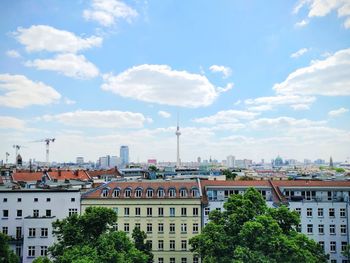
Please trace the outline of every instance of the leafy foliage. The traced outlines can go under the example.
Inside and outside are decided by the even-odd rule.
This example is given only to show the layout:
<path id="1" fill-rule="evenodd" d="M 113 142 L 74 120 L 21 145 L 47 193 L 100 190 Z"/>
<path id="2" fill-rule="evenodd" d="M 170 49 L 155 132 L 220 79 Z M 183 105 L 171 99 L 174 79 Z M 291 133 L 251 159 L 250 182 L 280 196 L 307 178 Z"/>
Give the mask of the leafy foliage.
<path id="1" fill-rule="evenodd" d="M 190 240 L 192 251 L 198 254 L 202 257 L 204 263 L 269 263 L 286 262 L 284 263 L 305 262 L 311 263 L 327 262 L 328 256 L 325 255 L 321 246 L 303 234 L 296 232 L 295 229 L 300 222 L 299 215 L 295 212 L 289 211 L 287 207 L 283 206 L 276 208 L 268 208 L 265 201 L 259 192 L 253 188 L 249 188 L 244 195 L 232 195 L 224 205 L 225 212 L 214 211 L 210 213 L 209 217 L 210 221 L 204 228 L 201 234 L 194 237 Z"/>
<path id="2" fill-rule="evenodd" d="M 15 263 L 19 262 L 19 258 L 18 257 L 10 248 L 8 244 L 8 242 L 10 239 L 8 236 L 2 233 L 0 233 L 0 262 L 3 263 Z"/>
<path id="3" fill-rule="evenodd" d="M 222 171 L 223 175 L 225 175 L 227 181 L 228 180 L 235 180 L 235 179 L 237 175 L 237 173 L 235 173 L 228 169 L 226 169 Z"/>
<path id="4" fill-rule="evenodd" d="M 124 232 L 114 231 L 112 226 L 116 224 L 117 220 L 117 214 L 111 209 L 100 207 L 88 207 L 83 215 L 78 215 L 75 214 L 65 219 L 57 221 L 53 223 L 53 233 L 57 238 L 58 242 L 48 249 L 55 263 L 110 263 L 114 262 L 137 263 L 146 263 L 150 256 L 136 248 L 134 243 L 130 239 Z M 45 263 L 47 262 L 38 262 Z"/>

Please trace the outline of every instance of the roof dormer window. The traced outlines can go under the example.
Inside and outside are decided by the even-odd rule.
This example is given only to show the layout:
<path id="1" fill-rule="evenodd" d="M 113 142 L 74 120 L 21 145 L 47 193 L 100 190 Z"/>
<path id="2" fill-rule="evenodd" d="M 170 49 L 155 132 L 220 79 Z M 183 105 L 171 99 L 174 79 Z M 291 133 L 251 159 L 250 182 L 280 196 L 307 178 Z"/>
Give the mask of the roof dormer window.
<path id="1" fill-rule="evenodd" d="M 119 197 L 120 195 L 120 189 L 118 188 L 119 189 L 114 189 L 113 192 L 113 197 Z"/>
<path id="2" fill-rule="evenodd" d="M 180 190 L 180 197 L 187 197 L 187 189 L 183 188 L 181 189 Z"/>
<path id="3" fill-rule="evenodd" d="M 149 189 L 151 188 L 147 189 L 146 195 L 148 196 L 146 197 L 150 197 L 148 198 L 153 197 L 153 189 Z"/>
<path id="4" fill-rule="evenodd" d="M 101 196 L 103 197 L 107 197 L 108 195 L 108 191 L 109 193 L 108 189 L 103 189 L 102 192 Z"/>
<path id="5" fill-rule="evenodd" d="M 157 197 L 164 197 L 165 196 L 165 192 L 163 188 L 159 188 L 158 191 L 157 195 L 159 196 Z"/>
<path id="6" fill-rule="evenodd" d="M 140 188 L 136 189 L 135 193 L 135 197 L 139 198 L 142 197 L 142 190 L 143 189 Z"/>
<path id="7" fill-rule="evenodd" d="M 169 197 L 176 197 L 176 192 L 175 188 L 170 188 L 168 192 Z"/>
<path id="8" fill-rule="evenodd" d="M 130 196 L 131 198 L 131 190 L 132 189 L 128 188 L 126 190 L 125 188 L 124 195 L 124 196 L 129 198 Z"/>

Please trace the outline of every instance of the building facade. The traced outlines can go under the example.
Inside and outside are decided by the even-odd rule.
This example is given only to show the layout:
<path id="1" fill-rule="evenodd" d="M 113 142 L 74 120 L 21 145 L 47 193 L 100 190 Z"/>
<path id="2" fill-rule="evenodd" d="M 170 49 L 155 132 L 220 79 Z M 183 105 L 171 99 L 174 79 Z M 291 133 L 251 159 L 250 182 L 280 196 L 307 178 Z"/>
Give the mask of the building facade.
<path id="1" fill-rule="evenodd" d="M 194 236 L 200 233 L 201 227 L 201 189 L 198 181 L 194 180 L 172 181 L 161 181 L 154 180 L 150 181 L 126 182 L 110 182 L 98 188 L 83 194 L 81 204 L 82 213 L 88 206 L 100 206 L 112 208 L 118 213 L 118 222 L 117 229 L 125 232 L 131 236 L 133 230 L 136 226 L 147 233 L 147 242 L 151 243 L 154 256 L 154 262 L 159 263 L 196 263 L 200 260 L 190 252 L 189 239 Z"/>
<path id="2" fill-rule="evenodd" d="M 122 168 L 125 168 L 129 163 L 129 147 L 124 145 L 120 147 L 120 164 Z"/>

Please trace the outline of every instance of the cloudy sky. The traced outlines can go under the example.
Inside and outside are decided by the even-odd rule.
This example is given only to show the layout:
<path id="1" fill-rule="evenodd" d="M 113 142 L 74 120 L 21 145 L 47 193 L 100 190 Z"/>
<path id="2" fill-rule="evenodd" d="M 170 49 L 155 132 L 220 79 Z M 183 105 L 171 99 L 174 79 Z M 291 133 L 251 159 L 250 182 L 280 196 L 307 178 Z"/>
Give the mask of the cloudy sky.
<path id="1" fill-rule="evenodd" d="M 322 158 L 346 161 L 350 154 L 350 2 L 346 0 L 270 0 L 268 6 L 264 0 L 234 1 L 205 1 L 87 0 L 81 1 L 24 0 L 20 1 L 0 1 L 0 135 L 0 159 L 5 159 L 5 151 L 14 156 L 13 144 L 23 145 L 21 152 L 24 159 L 45 160 L 45 144 L 31 141 L 56 137 L 56 142 L 51 145 L 51 160 L 72 161 L 77 156 L 84 156 L 86 160 L 94 160 L 103 155 L 119 155 L 119 145 L 129 145 L 131 161 L 144 161 L 150 158 L 167 161 L 176 161 L 176 120 L 179 113 L 181 130 L 181 156 L 184 161 L 194 160 L 199 156 L 203 159 L 215 158 L 222 161 L 228 155 L 235 155 L 237 159 L 269 160 L 277 155 L 300 160 Z"/>

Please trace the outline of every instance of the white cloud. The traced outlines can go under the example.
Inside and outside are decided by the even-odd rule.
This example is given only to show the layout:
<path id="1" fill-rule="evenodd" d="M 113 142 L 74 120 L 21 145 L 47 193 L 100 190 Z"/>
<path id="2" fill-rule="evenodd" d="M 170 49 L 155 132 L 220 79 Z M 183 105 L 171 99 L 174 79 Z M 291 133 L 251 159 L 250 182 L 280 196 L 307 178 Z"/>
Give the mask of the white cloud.
<path id="1" fill-rule="evenodd" d="M 73 112 L 69 112 L 53 115 L 45 115 L 39 119 L 47 121 L 56 121 L 64 124 L 69 126 L 82 127 L 107 128 L 141 128 L 145 122 L 149 122 L 152 120 L 150 118 L 146 118 L 143 114 L 139 113 L 130 112 L 124 111 L 87 111 L 80 110 Z"/>
<path id="2" fill-rule="evenodd" d="M 123 2 L 118 0 L 92 0 L 92 9 L 87 9 L 83 11 L 83 17 L 87 20 L 91 20 L 96 21 L 103 26 L 109 27 L 115 24 L 117 20 L 122 19 L 128 22 L 132 22 L 131 21 L 138 16 L 138 12 Z"/>
<path id="3" fill-rule="evenodd" d="M 309 9 L 308 17 L 322 17 L 327 15 L 331 12 L 333 11 L 337 11 L 338 17 L 345 17 L 344 27 L 346 28 L 350 28 L 350 2 L 347 0 L 300 0 L 294 9 L 294 13 L 298 13 L 301 8 L 305 6 Z"/>
<path id="4" fill-rule="evenodd" d="M 277 106 L 282 105 L 288 105 L 294 109 L 297 110 L 305 109 L 309 109 L 310 105 L 317 99 L 314 97 L 309 96 L 289 95 L 276 95 L 278 96 L 273 96 L 261 97 L 253 99 L 249 99 L 245 100 L 245 104 L 250 105 L 249 110 L 258 111 L 265 111 L 270 110 Z"/>
<path id="5" fill-rule="evenodd" d="M 8 50 L 6 53 L 7 56 L 13 58 L 17 58 L 21 57 L 20 53 L 18 51 L 14 50 Z"/>
<path id="6" fill-rule="evenodd" d="M 45 25 L 34 25 L 28 28 L 21 28 L 20 26 L 14 34 L 17 40 L 23 45 L 28 52 L 32 52 L 45 51 L 54 52 L 75 53 L 81 50 L 88 49 L 96 46 L 100 46 L 103 40 L 101 37 L 93 36 L 86 38 L 82 38 L 76 35 L 71 32 L 57 29 L 53 27 Z"/>
<path id="7" fill-rule="evenodd" d="M 231 68 L 225 66 L 219 65 L 211 65 L 209 69 L 213 72 L 220 72 L 222 73 L 224 78 L 225 78 L 229 77 L 232 73 L 232 72 Z"/>
<path id="8" fill-rule="evenodd" d="M 0 116 L 0 128 L 3 129 L 12 129 L 21 130 L 25 129 L 25 121 L 22 120 L 14 117 L 6 116 Z"/>
<path id="9" fill-rule="evenodd" d="M 350 96 L 350 49 L 345 49 L 339 51 L 323 60 L 313 61 L 310 66 L 298 69 L 290 74 L 285 81 L 274 85 L 273 89 L 279 94 L 286 95 L 312 95 L 335 96 Z"/>
<path id="10" fill-rule="evenodd" d="M 29 79 L 22 75 L 0 74 L 0 89 L 5 93 L 0 96 L 0 105 L 9 107 L 18 108 L 23 108 L 32 105 L 47 105 L 58 101 L 62 96 L 53 88 L 41 82 L 35 82 Z"/>
<path id="11" fill-rule="evenodd" d="M 220 93 L 226 92 L 232 89 L 234 85 L 233 83 L 229 83 L 224 87 L 219 87 L 218 86 L 217 91 Z"/>
<path id="12" fill-rule="evenodd" d="M 34 67 L 40 70 L 45 70 L 56 71 L 66 76 L 75 78 L 80 79 L 88 79 L 93 78 L 99 75 L 99 71 L 97 67 L 92 63 L 87 60 L 83 55 L 69 54 L 59 54 L 53 59 L 36 59 L 33 61 L 28 61 L 25 65 L 30 67 Z"/>
<path id="13" fill-rule="evenodd" d="M 158 111 L 158 115 L 164 118 L 168 118 L 172 116 L 171 115 L 169 112 L 163 111 Z"/>
<path id="14" fill-rule="evenodd" d="M 237 100 L 234 104 L 236 106 L 241 104 L 241 100 Z"/>
<path id="15" fill-rule="evenodd" d="M 68 105 L 71 105 L 76 104 L 76 101 L 70 99 L 66 97 L 65 99 L 64 97 L 64 103 Z"/>
<path id="16" fill-rule="evenodd" d="M 151 65 L 145 64 L 143 65 L 135 66 L 115 76 L 111 75 L 104 75 L 104 84 L 100 87 L 104 90 L 113 92 L 121 96 L 147 102 L 193 108 L 211 105 L 219 94 L 212 83 L 204 76 L 183 71 L 172 70 L 168 65 Z"/>
<path id="17" fill-rule="evenodd" d="M 336 117 L 348 112 L 349 112 L 349 109 L 343 107 L 341 108 L 329 111 L 328 114 L 331 117 Z"/>
<path id="18" fill-rule="evenodd" d="M 302 48 L 295 52 L 290 55 L 291 58 L 297 58 L 301 56 L 307 52 L 308 52 L 308 49 L 306 48 Z"/>
<path id="19" fill-rule="evenodd" d="M 271 118 L 262 118 L 250 121 L 250 124 L 252 128 L 257 129 L 272 129 L 281 128 L 300 127 L 304 127 L 324 125 L 326 121 L 314 121 L 306 119 L 296 119 L 291 117 L 287 117 L 281 116 L 283 117 Z"/>
<path id="20" fill-rule="evenodd" d="M 247 120 L 252 119 L 259 115 L 261 113 L 254 112 L 235 110 L 227 110 L 223 111 L 220 111 L 213 115 L 205 117 L 199 118 L 194 119 L 193 121 L 197 123 L 212 124 L 223 123 L 227 123 L 238 122 L 239 119 L 243 119 Z"/>
<path id="21" fill-rule="evenodd" d="M 303 27 L 304 27 L 309 24 L 309 21 L 304 19 L 300 21 L 296 23 L 295 22 L 295 26 L 300 28 Z"/>

